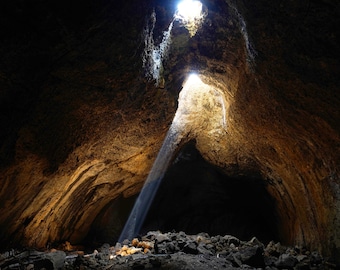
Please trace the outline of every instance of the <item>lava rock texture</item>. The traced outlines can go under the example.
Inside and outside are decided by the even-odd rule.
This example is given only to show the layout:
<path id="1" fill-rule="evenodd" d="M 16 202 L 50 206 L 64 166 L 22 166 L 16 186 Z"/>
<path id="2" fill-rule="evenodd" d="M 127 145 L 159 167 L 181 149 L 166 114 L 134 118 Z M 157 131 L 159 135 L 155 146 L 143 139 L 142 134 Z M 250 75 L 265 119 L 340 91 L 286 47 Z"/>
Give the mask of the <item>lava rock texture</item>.
<path id="1" fill-rule="evenodd" d="M 204 270 L 209 268 L 216 269 L 264 269 L 268 270 L 289 269 L 335 269 L 336 265 L 327 261 L 316 251 L 312 252 L 300 247 L 286 247 L 277 242 L 271 242 L 266 246 L 254 237 L 249 241 L 242 241 L 235 237 L 228 235 L 222 236 L 218 235 L 211 237 L 205 233 L 194 235 L 188 235 L 183 232 L 175 233 L 164 233 L 152 231 L 139 239 L 135 238 L 131 241 L 125 241 L 121 244 L 117 243 L 115 247 L 105 244 L 93 252 L 88 254 L 78 251 L 58 251 L 44 252 L 28 251 L 15 254 L 2 254 L 0 263 L 1 269 L 12 269 L 22 267 L 26 269 L 142 269 L 194 269 L 200 269 Z"/>

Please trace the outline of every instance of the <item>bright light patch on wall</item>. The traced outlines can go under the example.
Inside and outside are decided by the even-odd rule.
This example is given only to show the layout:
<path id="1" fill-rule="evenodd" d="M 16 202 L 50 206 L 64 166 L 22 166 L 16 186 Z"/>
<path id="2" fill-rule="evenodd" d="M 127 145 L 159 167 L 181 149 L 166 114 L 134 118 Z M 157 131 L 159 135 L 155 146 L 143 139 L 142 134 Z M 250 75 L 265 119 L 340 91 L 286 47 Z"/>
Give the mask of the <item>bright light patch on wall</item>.
<path id="1" fill-rule="evenodd" d="M 188 30 L 190 34 L 191 37 L 195 35 L 203 20 L 206 15 L 206 14 L 203 10 L 203 6 L 201 2 L 196 0 L 184 0 L 177 5 L 177 10 L 175 15 L 175 19 L 179 20 Z"/>
<path id="2" fill-rule="evenodd" d="M 178 106 L 173 122 L 173 128 L 181 130 L 192 130 L 192 132 L 196 132 L 200 128 L 211 131 L 212 133 L 217 132 L 217 133 L 226 128 L 226 112 L 227 108 L 223 92 L 210 85 L 207 84 L 202 81 L 198 74 L 194 73 L 191 73 L 183 84 L 183 88 L 179 95 Z"/>

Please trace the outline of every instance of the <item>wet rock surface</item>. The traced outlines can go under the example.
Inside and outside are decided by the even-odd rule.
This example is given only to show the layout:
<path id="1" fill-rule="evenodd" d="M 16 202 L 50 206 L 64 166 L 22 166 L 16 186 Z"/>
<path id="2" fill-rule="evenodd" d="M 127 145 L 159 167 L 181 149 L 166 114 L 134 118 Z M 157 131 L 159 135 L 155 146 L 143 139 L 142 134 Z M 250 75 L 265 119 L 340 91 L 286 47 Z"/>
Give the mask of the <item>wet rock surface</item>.
<path id="1" fill-rule="evenodd" d="M 264 269 L 268 270 L 283 269 L 337 269 L 336 265 L 324 258 L 316 251 L 311 251 L 301 247 L 288 247 L 272 241 L 265 245 L 255 237 L 248 241 L 243 241 L 231 235 L 218 236 L 209 236 L 206 232 L 194 235 L 188 235 L 183 232 L 174 232 L 162 233 L 158 231 L 152 231 L 141 237 L 136 238 L 131 241 L 126 240 L 113 246 L 105 244 L 91 253 L 86 254 L 82 251 L 72 250 L 72 246 L 68 244 L 68 251 L 52 250 L 48 252 L 28 251 L 18 252 L 12 251 L 1 254 L 0 261 L 0 269 L 203 269 Z"/>

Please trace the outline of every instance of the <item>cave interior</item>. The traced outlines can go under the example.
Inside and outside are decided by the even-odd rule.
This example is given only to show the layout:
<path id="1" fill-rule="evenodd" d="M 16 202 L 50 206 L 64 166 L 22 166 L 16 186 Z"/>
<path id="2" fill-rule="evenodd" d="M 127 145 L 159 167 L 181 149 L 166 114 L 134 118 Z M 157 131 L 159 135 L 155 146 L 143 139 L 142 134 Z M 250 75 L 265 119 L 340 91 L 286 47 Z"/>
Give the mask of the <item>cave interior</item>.
<path id="1" fill-rule="evenodd" d="M 315 249 L 336 260 L 340 257 L 340 106 L 339 45 L 340 4 L 326 0 L 318 1 L 309 0 L 278 2 L 239 0 L 202 0 L 203 13 L 195 25 L 174 18 L 178 2 L 161 0 L 39 1 L 14 0 L 1 4 L 0 23 L 2 32 L 0 74 L 1 140 L 0 155 L 0 243 L 3 250 L 15 247 L 32 247 L 42 249 L 69 241 L 73 244 L 93 246 L 108 242 L 112 245 L 116 242 L 170 129 L 174 127 L 178 141 L 172 145 L 169 165 L 165 167 L 161 183 L 142 227 L 141 234 L 150 230 L 183 231 L 189 234 L 204 232 L 210 235 L 230 234 L 246 241 L 255 236 L 265 243 L 273 240 L 292 245 L 300 245 Z M 189 82 L 192 72 L 199 76 L 201 82 Z"/>

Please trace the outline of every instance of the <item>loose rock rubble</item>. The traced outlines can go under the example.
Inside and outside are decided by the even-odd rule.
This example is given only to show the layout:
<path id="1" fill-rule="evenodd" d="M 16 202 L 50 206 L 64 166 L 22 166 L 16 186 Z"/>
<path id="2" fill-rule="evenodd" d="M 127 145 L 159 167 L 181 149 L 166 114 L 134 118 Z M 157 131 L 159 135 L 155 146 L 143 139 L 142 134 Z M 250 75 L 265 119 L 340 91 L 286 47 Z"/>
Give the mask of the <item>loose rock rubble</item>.
<path id="1" fill-rule="evenodd" d="M 122 243 L 118 243 L 113 247 L 106 243 L 89 255 L 79 251 L 65 251 L 54 250 L 47 252 L 27 251 L 17 254 L 3 253 L 0 258 L 0 269 L 126 269 L 205 269 L 263 269 L 267 270 L 286 269 L 300 270 L 337 269 L 336 265 L 326 261 L 318 252 L 312 252 L 300 247 L 285 247 L 279 243 L 271 242 L 266 246 L 255 237 L 246 243 L 231 235 L 209 237 L 205 232 L 195 235 L 188 235 L 183 232 L 176 233 L 172 232 L 164 233 L 153 231 L 138 239 L 136 238 L 131 241 L 126 240 Z"/>

